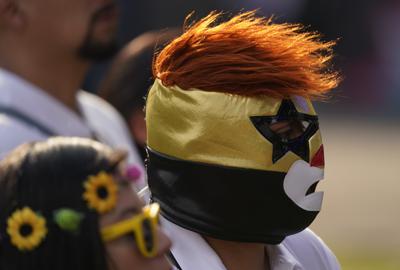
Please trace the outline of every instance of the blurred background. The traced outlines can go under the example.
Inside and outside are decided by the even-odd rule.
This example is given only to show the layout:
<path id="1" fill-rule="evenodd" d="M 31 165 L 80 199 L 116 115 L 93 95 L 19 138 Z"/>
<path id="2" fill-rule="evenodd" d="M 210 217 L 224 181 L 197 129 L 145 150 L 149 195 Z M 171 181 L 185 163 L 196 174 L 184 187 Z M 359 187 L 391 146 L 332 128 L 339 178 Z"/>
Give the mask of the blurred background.
<path id="1" fill-rule="evenodd" d="M 121 48 L 133 39 L 148 31 L 165 31 L 177 27 L 181 28 L 184 19 L 191 11 L 195 11 L 194 18 L 200 18 L 212 10 L 225 11 L 229 13 L 257 9 L 260 15 L 269 16 L 274 15 L 277 22 L 297 22 L 305 24 L 309 29 L 321 32 L 325 40 L 337 40 L 335 65 L 341 70 L 344 80 L 340 87 L 332 93 L 332 98 L 326 102 L 317 104 L 324 138 L 326 161 L 326 176 L 319 189 L 326 191 L 324 209 L 312 227 L 336 253 L 345 270 L 372 269 L 387 270 L 400 268 L 400 129 L 400 0 L 351 0 L 320 1 L 302 0 L 154 0 L 143 1 L 121 0 L 121 20 L 119 32 L 119 40 Z M 86 79 L 83 88 L 96 93 L 109 69 L 112 58 L 94 66 Z M 142 70 L 136 71 L 148 74 L 147 82 L 151 82 L 149 65 L 144 65 Z"/>

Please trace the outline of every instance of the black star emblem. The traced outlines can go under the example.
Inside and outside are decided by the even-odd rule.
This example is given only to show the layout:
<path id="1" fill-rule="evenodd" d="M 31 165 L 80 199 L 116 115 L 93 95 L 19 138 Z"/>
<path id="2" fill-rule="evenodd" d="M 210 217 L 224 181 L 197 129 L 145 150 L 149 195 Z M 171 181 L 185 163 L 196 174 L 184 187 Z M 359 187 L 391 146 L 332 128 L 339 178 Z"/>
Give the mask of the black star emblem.
<path id="1" fill-rule="evenodd" d="M 309 162 L 309 139 L 319 130 L 318 117 L 298 112 L 295 107 L 292 101 L 288 99 L 283 99 L 278 112 L 275 116 L 253 116 L 249 118 L 258 131 L 269 141 L 273 144 L 272 162 L 275 163 L 289 151 L 293 152 L 304 160 Z M 270 129 L 271 124 L 282 121 L 291 121 L 296 120 L 304 124 L 304 129 L 301 135 L 293 139 L 284 138 Z"/>

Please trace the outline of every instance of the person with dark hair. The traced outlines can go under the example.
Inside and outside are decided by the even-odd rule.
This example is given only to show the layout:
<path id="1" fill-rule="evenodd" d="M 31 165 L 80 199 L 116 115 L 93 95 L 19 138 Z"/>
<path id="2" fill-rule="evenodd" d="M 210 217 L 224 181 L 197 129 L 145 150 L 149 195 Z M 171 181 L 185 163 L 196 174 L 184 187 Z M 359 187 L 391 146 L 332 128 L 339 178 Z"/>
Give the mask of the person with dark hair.
<path id="1" fill-rule="evenodd" d="M 146 156 L 145 148 L 146 138 L 146 127 L 144 117 L 144 112 L 145 98 L 149 89 L 152 84 L 152 65 L 154 53 L 162 48 L 168 42 L 180 34 L 177 28 L 165 31 L 156 31 L 144 33 L 127 44 L 117 56 L 101 84 L 98 94 L 113 105 L 118 110 L 125 120 L 127 124 L 136 147 L 142 158 L 143 161 Z"/>
<path id="2" fill-rule="evenodd" d="M 171 268 L 165 256 L 170 247 L 170 241 L 158 228 L 158 215 L 159 207 L 156 203 L 145 207 L 136 194 L 132 190 L 132 181 L 124 170 L 125 153 L 117 151 L 90 139 L 57 137 L 46 141 L 24 144 L 12 152 L 0 162 L 0 269 L 15 270 L 30 270 L 34 269 L 49 270 L 122 270 L 126 269 L 155 270 L 167 270 Z"/>
<path id="3" fill-rule="evenodd" d="M 134 148 L 126 126 L 121 117 L 108 103 L 92 94 L 79 90 L 85 75 L 93 62 L 110 57 L 116 52 L 116 36 L 118 16 L 116 1 L 61 0 L 56 2 L 52 0 L 30 0 L 24 1 L 0 0 L 0 135 L 1 139 L 0 150 L 0 158 L 20 144 L 31 141 L 42 140 L 52 136 L 72 136 L 94 138 L 113 147 L 126 149 L 128 153 L 128 162 L 138 164 L 140 157 Z M 142 173 L 141 185 L 145 184 L 144 173 Z M 142 172 L 144 168 L 140 165 Z"/>
<path id="4" fill-rule="evenodd" d="M 322 204 L 323 192 L 316 192 L 317 183 L 324 178 L 324 152 L 318 118 L 311 101 L 324 98 L 329 91 L 337 86 L 340 80 L 339 74 L 329 67 L 334 43 L 321 41 L 318 34 L 307 32 L 299 25 L 274 23 L 269 19 L 256 16 L 254 12 L 246 12 L 225 20 L 217 13 L 213 13 L 186 28 L 185 32 L 164 48 L 156 57 L 152 68 L 156 79 L 148 95 L 146 109 L 148 157 L 147 172 L 152 201 L 160 203 L 164 226 L 174 243 L 170 254 L 177 268 L 185 270 L 339 270 L 340 266 L 332 252 L 308 227 L 318 215 Z"/>

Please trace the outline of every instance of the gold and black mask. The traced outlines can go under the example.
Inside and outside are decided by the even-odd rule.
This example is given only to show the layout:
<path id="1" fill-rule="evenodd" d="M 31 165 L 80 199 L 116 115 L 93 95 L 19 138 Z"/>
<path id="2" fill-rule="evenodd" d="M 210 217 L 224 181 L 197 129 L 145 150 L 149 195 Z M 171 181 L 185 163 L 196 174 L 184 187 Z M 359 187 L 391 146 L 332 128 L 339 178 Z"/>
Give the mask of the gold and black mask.
<path id="1" fill-rule="evenodd" d="M 297 96 L 282 100 L 265 96 L 249 97 L 218 92 L 203 91 L 198 89 L 183 90 L 178 87 L 164 87 L 160 81 L 156 80 L 148 95 L 146 110 L 146 119 L 148 135 L 148 178 L 153 200 L 161 205 L 162 213 L 166 218 L 181 226 L 208 236 L 233 241 L 256 242 L 275 244 L 280 242 L 287 236 L 298 232 L 308 227 L 315 218 L 321 207 L 323 192 L 315 192 L 316 185 L 323 177 L 323 149 L 317 116 L 310 101 Z"/>

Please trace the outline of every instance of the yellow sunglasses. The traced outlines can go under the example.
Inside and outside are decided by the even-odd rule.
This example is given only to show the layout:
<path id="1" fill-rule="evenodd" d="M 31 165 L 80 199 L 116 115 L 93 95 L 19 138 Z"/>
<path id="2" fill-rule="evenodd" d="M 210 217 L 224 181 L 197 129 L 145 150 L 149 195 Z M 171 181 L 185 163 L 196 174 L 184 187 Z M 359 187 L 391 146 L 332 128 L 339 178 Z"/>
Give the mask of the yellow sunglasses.
<path id="1" fill-rule="evenodd" d="M 157 235 L 157 229 L 159 218 L 160 206 L 156 203 L 152 204 L 144 207 L 141 213 L 131 218 L 117 223 L 104 228 L 101 231 L 103 242 L 111 241 L 129 233 L 133 233 L 134 235 L 137 246 L 142 255 L 148 258 L 154 257 L 157 253 L 157 242 L 158 244 Z"/>

